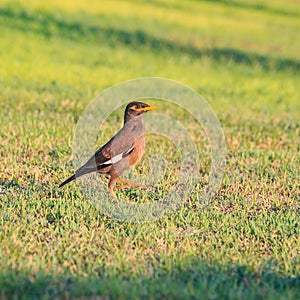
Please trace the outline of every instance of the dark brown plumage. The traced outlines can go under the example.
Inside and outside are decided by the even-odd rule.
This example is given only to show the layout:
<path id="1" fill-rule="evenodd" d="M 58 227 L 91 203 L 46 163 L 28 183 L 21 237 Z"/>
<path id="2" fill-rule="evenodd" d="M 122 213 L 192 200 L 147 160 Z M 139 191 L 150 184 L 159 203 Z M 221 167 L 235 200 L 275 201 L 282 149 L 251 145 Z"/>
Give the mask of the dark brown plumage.
<path id="1" fill-rule="evenodd" d="M 131 102 L 126 107 L 124 115 L 124 124 L 120 131 L 103 146 L 81 167 L 69 178 L 62 183 L 59 187 L 61 187 L 75 179 L 86 174 L 94 172 L 98 172 L 109 176 L 110 180 L 108 186 L 110 193 L 114 196 L 113 190 L 117 182 L 122 182 L 125 184 L 120 188 L 124 188 L 130 186 L 138 187 L 138 184 L 119 178 L 123 172 L 131 168 L 140 160 L 144 153 L 145 149 L 145 130 L 142 121 L 142 116 L 148 111 L 156 109 L 156 107 L 140 102 Z"/>

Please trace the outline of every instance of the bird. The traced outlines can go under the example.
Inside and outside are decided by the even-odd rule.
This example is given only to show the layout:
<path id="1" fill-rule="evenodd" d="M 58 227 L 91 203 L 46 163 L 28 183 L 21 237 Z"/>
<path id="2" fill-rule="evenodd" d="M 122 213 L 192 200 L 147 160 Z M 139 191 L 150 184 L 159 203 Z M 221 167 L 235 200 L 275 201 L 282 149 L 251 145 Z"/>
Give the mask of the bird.
<path id="1" fill-rule="evenodd" d="M 70 177 L 60 184 L 59 187 L 60 188 L 79 177 L 91 173 L 97 172 L 104 175 L 109 178 L 108 187 L 111 196 L 116 197 L 114 190 L 117 182 L 123 183 L 123 185 L 119 187 L 121 189 L 129 187 L 140 187 L 141 185 L 125 179 L 120 178 L 124 171 L 128 170 L 137 164 L 144 154 L 146 145 L 145 130 L 142 120 L 142 116 L 149 111 L 158 109 L 156 107 L 142 102 L 134 101 L 127 104 L 124 114 L 124 120 L 123 127 L 105 144 L 96 151 L 93 156 Z"/>

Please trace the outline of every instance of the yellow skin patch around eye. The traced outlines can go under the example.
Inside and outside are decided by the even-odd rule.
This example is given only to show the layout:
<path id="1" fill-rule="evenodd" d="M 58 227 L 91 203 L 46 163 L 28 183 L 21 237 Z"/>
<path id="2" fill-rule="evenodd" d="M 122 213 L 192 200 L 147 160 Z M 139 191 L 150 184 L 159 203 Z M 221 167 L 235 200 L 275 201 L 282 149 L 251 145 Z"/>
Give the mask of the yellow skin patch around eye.
<path id="1" fill-rule="evenodd" d="M 145 111 L 146 112 L 151 110 L 155 110 L 158 109 L 154 106 L 150 106 L 138 108 L 135 106 L 134 106 L 130 109 L 132 109 L 139 112 L 141 111 Z"/>

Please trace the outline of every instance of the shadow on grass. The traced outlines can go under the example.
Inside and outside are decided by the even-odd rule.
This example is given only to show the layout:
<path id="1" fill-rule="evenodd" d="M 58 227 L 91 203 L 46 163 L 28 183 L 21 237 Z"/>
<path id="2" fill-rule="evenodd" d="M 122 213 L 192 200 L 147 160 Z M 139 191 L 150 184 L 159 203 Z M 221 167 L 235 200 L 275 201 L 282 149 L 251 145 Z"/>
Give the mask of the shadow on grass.
<path id="1" fill-rule="evenodd" d="M 40 274 L 29 275 L 16 271 L 0 271 L 0 291 L 1 299 L 107 299 L 200 299 L 282 299 L 287 298 L 295 300 L 300 291 L 300 278 L 283 277 L 267 268 L 251 273 L 244 266 L 212 267 L 198 261 L 193 261 L 188 267 L 180 266 L 175 266 L 171 272 L 165 272 L 161 269 L 154 270 L 153 276 L 139 276 L 131 277 L 116 271 L 99 274 L 99 276 L 83 277 L 68 275 L 55 277 L 50 275 Z"/>
<path id="2" fill-rule="evenodd" d="M 264 12 L 286 16 L 297 17 L 299 16 L 299 13 L 295 11 L 287 10 L 281 10 L 274 7 L 267 6 L 263 1 L 259 2 L 255 1 L 250 2 L 229 0 L 193 0 L 199 2 L 203 1 L 208 2 L 214 2 L 218 4 L 245 9 L 249 9 Z"/>
<path id="3" fill-rule="evenodd" d="M 154 52 L 165 52 L 173 55 L 186 54 L 194 58 L 208 57 L 220 63 L 224 63 L 228 62 L 251 66 L 257 66 L 266 71 L 273 71 L 288 70 L 296 72 L 300 70 L 300 61 L 291 59 L 279 58 L 275 58 L 255 53 L 248 53 L 238 49 L 228 48 L 220 48 L 202 49 L 192 45 L 176 42 L 161 38 L 155 37 L 141 30 L 131 31 L 126 31 L 121 29 L 106 27 L 102 25 L 89 25 L 79 22 L 66 22 L 63 18 L 44 12 L 33 12 L 24 10 L 19 8 L 13 9 L 9 7 L 2 7 L 0 10 L 0 17 L 4 26 L 17 29 L 23 32 L 31 32 L 36 33 L 48 38 L 57 37 L 78 41 L 82 40 L 91 43 L 104 43 L 112 47 L 116 47 L 125 45 L 137 50 L 144 49 L 148 49 Z"/>
<path id="4" fill-rule="evenodd" d="M 295 17 L 295 18 L 300 16 L 299 12 L 290 10 L 284 10 L 274 7 L 266 5 L 264 2 L 260 2 L 254 1 L 250 2 L 229 0 L 191 0 L 197 2 L 205 2 L 214 3 L 220 6 L 226 6 L 234 8 L 238 8 L 266 13 L 274 14 L 284 16 L 291 17 Z M 184 4 L 179 2 L 168 2 L 161 0 L 152 0 L 151 2 L 144 0 L 144 1 L 151 5 L 165 8 L 170 9 L 185 9 Z"/>

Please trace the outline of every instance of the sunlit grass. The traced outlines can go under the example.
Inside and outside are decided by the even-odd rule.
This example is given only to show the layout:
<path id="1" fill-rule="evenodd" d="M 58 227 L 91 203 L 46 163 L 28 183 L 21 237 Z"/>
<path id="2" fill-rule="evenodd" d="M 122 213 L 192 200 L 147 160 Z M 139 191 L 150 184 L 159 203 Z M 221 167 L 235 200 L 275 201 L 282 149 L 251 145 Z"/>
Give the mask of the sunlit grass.
<path id="1" fill-rule="evenodd" d="M 0 30 L 1 36 L 0 59 L 0 143 L 1 167 L 0 192 L 0 299 L 61 298 L 70 299 L 95 296 L 124 299 L 192 298 L 223 299 L 296 299 L 299 294 L 300 279 L 299 202 L 299 98 L 299 6 L 292 1 L 200 1 L 88 1 L 55 1 L 47 2 L 33 0 L 25 2 L 2 1 L 0 7 Z M 118 222 L 102 214 L 87 200 L 75 182 L 58 191 L 57 185 L 72 173 L 72 141 L 78 119 L 90 101 L 106 88 L 125 80 L 146 76 L 159 76 L 177 80 L 191 86 L 206 98 L 216 113 L 223 127 L 228 148 L 226 171 L 221 189 L 208 206 L 202 209 L 198 201 L 210 169 L 210 147 L 203 133 L 185 113 L 161 104 L 160 112 L 177 117 L 196 141 L 200 162 L 199 181 L 192 194 L 176 212 L 156 222 L 133 224 Z M 134 203 L 150 203 L 165 195 L 177 182 L 178 154 L 171 142 L 160 137 L 148 135 L 148 147 L 143 160 L 128 176 L 151 182 L 151 158 L 155 154 L 167 161 L 165 172 L 157 184 L 146 190 L 129 189 L 117 192 L 119 197 Z M 123 112 L 121 108 L 110 116 L 101 128 L 95 148 L 105 142 L 121 127 Z"/>

